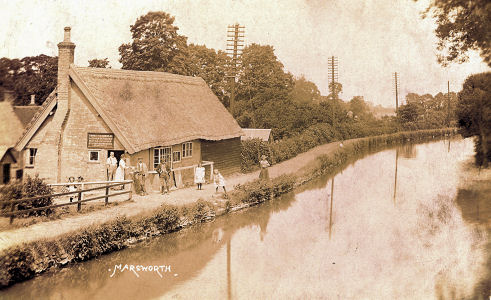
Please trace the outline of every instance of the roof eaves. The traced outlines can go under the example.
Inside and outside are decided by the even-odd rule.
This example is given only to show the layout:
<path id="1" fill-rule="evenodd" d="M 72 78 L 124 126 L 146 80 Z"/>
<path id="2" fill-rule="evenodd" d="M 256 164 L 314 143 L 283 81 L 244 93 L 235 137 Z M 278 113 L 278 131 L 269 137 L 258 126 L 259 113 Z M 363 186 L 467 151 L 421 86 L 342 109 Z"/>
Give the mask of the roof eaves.
<path id="1" fill-rule="evenodd" d="M 31 139 L 35 133 L 46 119 L 49 115 L 49 114 L 53 109 L 56 104 L 56 93 L 57 89 L 55 88 L 43 103 L 40 109 L 36 113 L 26 127 L 18 142 L 16 144 L 14 148 L 17 151 L 21 151 L 27 144 Z"/>

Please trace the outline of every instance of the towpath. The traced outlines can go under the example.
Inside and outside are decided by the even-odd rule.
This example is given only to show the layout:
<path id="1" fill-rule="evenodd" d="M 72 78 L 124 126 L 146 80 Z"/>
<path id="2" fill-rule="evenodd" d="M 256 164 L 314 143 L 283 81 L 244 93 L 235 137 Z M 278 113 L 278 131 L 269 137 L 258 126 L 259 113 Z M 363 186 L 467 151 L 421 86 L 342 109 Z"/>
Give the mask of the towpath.
<path id="1" fill-rule="evenodd" d="M 30 226 L 16 229 L 8 230 L 0 232 L 0 251 L 16 245 L 42 239 L 49 239 L 73 231 L 78 231 L 84 228 L 92 225 L 99 224 L 112 220 L 119 216 L 125 216 L 129 217 L 154 210 L 163 204 L 167 204 L 182 205 L 193 202 L 201 198 L 212 202 L 216 196 L 214 188 L 212 184 L 203 185 L 203 190 L 197 190 L 195 186 L 172 191 L 166 195 L 162 195 L 159 193 L 152 193 L 144 197 L 136 195 L 133 196 L 133 201 L 123 202 L 116 206 L 77 215 L 71 215 L 61 219 L 34 224 Z M 333 142 L 316 147 L 293 158 L 277 164 L 269 168 L 270 177 L 273 178 L 285 174 L 298 174 L 302 168 L 315 160 L 317 156 L 334 152 L 340 146 L 340 142 Z M 247 174 L 237 174 L 227 178 L 226 179 L 227 188 L 231 189 L 238 184 L 243 184 L 257 179 L 259 175 L 259 171 L 255 171 Z M 354 142 L 355 140 L 344 141 L 345 145 Z"/>

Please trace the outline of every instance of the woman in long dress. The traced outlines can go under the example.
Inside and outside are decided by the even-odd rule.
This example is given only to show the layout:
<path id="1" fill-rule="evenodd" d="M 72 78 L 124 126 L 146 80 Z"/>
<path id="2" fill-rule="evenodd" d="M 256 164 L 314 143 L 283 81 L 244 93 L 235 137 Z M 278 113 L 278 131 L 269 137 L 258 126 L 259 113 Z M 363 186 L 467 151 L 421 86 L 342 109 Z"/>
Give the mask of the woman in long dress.
<path id="1" fill-rule="evenodd" d="M 260 169 L 261 169 L 259 177 L 262 180 L 269 180 L 269 175 L 268 168 L 270 165 L 266 158 L 268 158 L 264 155 L 262 155 L 260 163 Z"/>
<path id="2" fill-rule="evenodd" d="M 125 162 L 123 158 L 121 158 L 119 162 L 119 165 L 117 169 L 116 168 L 115 179 L 114 181 L 124 181 L 124 174 L 126 166 Z M 124 185 L 123 186 L 122 184 L 121 189 L 124 189 Z"/>

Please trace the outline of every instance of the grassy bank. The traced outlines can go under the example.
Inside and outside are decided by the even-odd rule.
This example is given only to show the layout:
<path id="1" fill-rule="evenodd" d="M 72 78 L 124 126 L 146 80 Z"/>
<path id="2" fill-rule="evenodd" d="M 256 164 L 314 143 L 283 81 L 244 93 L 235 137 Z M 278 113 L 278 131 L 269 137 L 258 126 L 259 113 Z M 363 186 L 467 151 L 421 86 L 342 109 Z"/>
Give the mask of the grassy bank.
<path id="1" fill-rule="evenodd" d="M 17 282 L 24 281 L 48 270 L 70 264 L 88 260 L 110 252 L 122 249 L 146 239 L 179 230 L 185 227 L 211 220 L 223 214 L 256 205 L 291 191 L 295 187 L 324 174 L 333 174 L 346 166 L 350 162 L 368 154 L 409 140 L 413 142 L 422 142 L 448 134 L 456 133 L 453 129 L 431 130 L 412 132 L 406 132 L 360 139 L 339 148 L 333 153 L 319 156 L 314 164 L 305 167 L 303 171 L 295 175 L 282 175 L 267 182 L 258 180 L 242 185 L 237 185 L 224 205 L 217 206 L 205 201 L 201 200 L 186 206 L 176 206 L 164 205 L 157 210 L 131 218 L 122 217 L 106 223 L 89 227 L 77 232 L 73 232 L 54 239 L 40 240 L 8 249 L 0 253 L 0 287 L 4 288 Z"/>

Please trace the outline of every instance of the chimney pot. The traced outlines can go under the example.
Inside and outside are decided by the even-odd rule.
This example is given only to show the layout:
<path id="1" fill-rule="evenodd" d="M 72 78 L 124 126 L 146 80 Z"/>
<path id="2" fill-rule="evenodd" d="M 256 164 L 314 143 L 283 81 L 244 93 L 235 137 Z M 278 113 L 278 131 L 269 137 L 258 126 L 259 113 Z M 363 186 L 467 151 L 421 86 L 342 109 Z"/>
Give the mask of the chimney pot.
<path id="1" fill-rule="evenodd" d="M 36 105 L 35 102 L 35 94 L 32 94 L 31 97 L 30 101 L 30 105 Z"/>
<path id="2" fill-rule="evenodd" d="M 64 28 L 64 38 L 63 42 L 70 42 L 70 35 L 71 27 L 68 27 L 68 26 Z"/>

